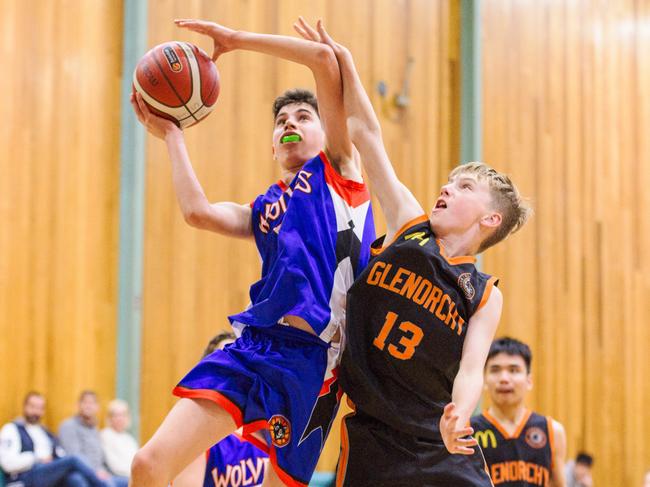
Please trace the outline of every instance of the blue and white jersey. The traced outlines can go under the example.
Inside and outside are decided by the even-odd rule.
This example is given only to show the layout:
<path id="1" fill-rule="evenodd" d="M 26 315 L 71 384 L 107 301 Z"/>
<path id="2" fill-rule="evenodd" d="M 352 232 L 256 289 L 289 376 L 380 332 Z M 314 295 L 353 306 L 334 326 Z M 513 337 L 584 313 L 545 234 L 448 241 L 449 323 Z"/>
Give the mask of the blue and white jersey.
<path id="1" fill-rule="evenodd" d="M 258 250 L 262 260 L 262 278 L 250 287 L 251 306 L 246 310 L 230 317 L 231 322 L 258 327 L 271 327 L 281 321 L 284 316 L 293 315 L 303 318 L 324 342 L 329 342 L 339 327 L 345 323 L 345 300 L 347 291 L 368 262 L 371 244 L 375 238 L 374 224 L 368 188 L 365 184 L 344 179 L 333 167 L 322 152 L 305 164 L 288 187 L 282 182 L 272 185 L 265 194 L 256 198 L 252 205 L 253 230 Z"/>
<path id="2" fill-rule="evenodd" d="M 258 487 L 262 485 L 266 466 L 268 462 L 268 455 L 248 442 L 241 439 L 236 435 L 232 434 L 210 448 L 206 453 L 206 466 L 203 487 Z"/>

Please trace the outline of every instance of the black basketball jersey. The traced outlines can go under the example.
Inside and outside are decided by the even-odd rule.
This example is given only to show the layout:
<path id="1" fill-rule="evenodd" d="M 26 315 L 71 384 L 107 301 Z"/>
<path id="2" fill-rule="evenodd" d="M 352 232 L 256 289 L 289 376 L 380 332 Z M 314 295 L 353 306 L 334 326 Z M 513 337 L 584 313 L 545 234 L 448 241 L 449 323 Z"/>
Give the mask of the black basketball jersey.
<path id="1" fill-rule="evenodd" d="M 477 440 L 486 460 L 492 480 L 495 486 L 501 485 L 507 487 L 548 486 L 552 469 L 553 451 L 553 434 L 552 419 L 529 411 L 513 435 L 509 435 L 496 419 L 487 412 L 471 418 L 471 425 L 475 431 L 474 436 Z"/>
<path id="2" fill-rule="evenodd" d="M 374 258 L 348 291 L 346 340 L 341 365 L 341 384 L 351 400 L 363 412 L 398 430 L 423 438 L 440 440 L 439 422 L 444 406 L 450 402 L 453 382 L 458 371 L 469 320 L 486 301 L 496 279 L 476 270 L 474 257 L 447 258 L 441 245 L 431 230 L 427 216 L 423 215 L 403 227 L 391 245 L 381 249 L 383 238 L 373 243 Z"/>

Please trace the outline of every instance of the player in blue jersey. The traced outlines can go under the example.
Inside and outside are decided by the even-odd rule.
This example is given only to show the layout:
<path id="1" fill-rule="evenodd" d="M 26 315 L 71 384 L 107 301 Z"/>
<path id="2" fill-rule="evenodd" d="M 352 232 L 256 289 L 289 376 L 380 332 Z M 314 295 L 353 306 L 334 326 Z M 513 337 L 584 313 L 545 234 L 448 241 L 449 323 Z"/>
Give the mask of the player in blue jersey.
<path id="1" fill-rule="evenodd" d="M 469 418 L 481 394 L 484 364 L 501 314 L 502 296 L 495 286 L 496 279 L 476 270 L 474 255 L 501 241 L 524 224 L 529 211 L 510 179 L 480 162 L 461 166 L 453 170 L 429 216 L 396 175 L 384 146 L 379 123 L 357 73 L 350 52 L 332 40 L 319 22 L 317 32 L 302 19 L 294 27 L 305 38 L 328 44 L 336 55 L 343 82 L 344 103 L 351 139 L 360 152 L 369 181 L 386 217 L 387 234 L 372 245 L 374 258 L 349 290 L 344 350 L 341 365 L 341 385 L 356 409 L 344 419 L 337 485 L 356 487 L 436 486 L 443 487 L 491 487 L 484 460 L 470 435 Z"/>
<path id="2" fill-rule="evenodd" d="M 299 62 L 310 68 L 315 78 L 319 104 L 304 91 L 292 91 L 277 99 L 274 106 L 273 157 L 280 165 L 284 177 L 248 206 L 230 202 L 209 204 L 192 168 L 181 131 L 172 123 L 151 114 L 138 94 L 131 101 L 137 116 L 151 133 L 165 141 L 172 164 L 172 179 L 181 210 L 190 225 L 230 236 L 254 239 L 263 261 L 261 279 L 250 288 L 251 307 L 230 317 L 232 324 L 243 333 L 232 345 L 203 359 L 175 388 L 174 393 L 181 397 L 153 436 L 136 455 L 132 468 L 132 485 L 138 487 L 162 487 L 197 456 L 219 440 L 241 427 L 243 437 L 268 452 L 272 466 L 265 478 L 265 485 L 306 486 L 312 474 L 340 398 L 335 365 L 338 353 L 336 342 L 345 318 L 345 293 L 367 262 L 374 233 L 369 192 L 363 182 L 359 164 L 354 160 L 345 122 L 340 75 L 332 51 L 327 46 L 293 38 L 233 31 L 214 23 L 199 21 L 177 21 L 177 25 L 209 36 L 215 41 L 213 59 L 233 49 L 253 50 Z"/>
<path id="3" fill-rule="evenodd" d="M 173 487 L 261 487 L 263 480 L 269 456 L 249 442 L 244 440 L 237 434 L 232 434 L 213 446 L 189 465 L 174 479 Z M 203 358 L 224 347 L 234 342 L 236 338 L 233 333 L 225 332 L 216 336 L 210 341 L 203 354 Z"/>

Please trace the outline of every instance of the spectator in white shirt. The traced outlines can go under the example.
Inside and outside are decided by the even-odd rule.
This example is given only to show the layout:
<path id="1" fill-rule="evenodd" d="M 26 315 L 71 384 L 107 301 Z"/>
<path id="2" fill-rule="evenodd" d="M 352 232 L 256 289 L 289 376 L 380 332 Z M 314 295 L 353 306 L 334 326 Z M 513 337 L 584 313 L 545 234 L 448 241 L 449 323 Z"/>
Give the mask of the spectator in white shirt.
<path id="1" fill-rule="evenodd" d="M 127 431 L 130 426 L 130 416 L 128 404 L 124 400 L 117 399 L 110 402 L 108 406 L 107 417 L 107 427 L 101 431 L 102 446 L 104 453 L 106 465 L 113 475 L 119 476 L 127 478 L 130 474 L 131 463 L 138 449 L 138 444 L 134 437 Z"/>
<path id="2" fill-rule="evenodd" d="M 23 485 L 27 487 L 105 487 L 105 485 L 81 459 L 75 456 L 66 456 L 56 437 L 40 423 L 45 412 L 45 398 L 41 393 L 31 392 L 26 395 L 23 404 L 23 415 L 12 422 L 5 424 L 0 431 L 0 466 L 4 472 L 5 480 L 9 485 Z"/>

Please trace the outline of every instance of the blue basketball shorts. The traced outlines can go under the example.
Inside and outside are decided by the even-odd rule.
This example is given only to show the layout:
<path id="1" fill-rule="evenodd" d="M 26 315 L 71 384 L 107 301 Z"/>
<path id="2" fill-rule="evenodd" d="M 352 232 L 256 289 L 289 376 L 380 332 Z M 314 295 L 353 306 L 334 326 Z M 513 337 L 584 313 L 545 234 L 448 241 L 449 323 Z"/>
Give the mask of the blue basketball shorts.
<path id="1" fill-rule="evenodd" d="M 288 486 L 306 487 L 312 475 L 338 407 L 342 393 L 339 389 L 337 377 L 338 349 L 325 343 L 314 335 L 285 325 L 276 325 L 268 328 L 245 327 L 240 337 L 222 350 L 217 350 L 202 360 L 182 379 L 173 392 L 178 397 L 208 399 L 223 407 L 233 418 L 238 428 L 242 429 L 242 437 L 267 453 L 272 464 L 281 480 Z M 266 442 L 254 436 L 259 431 Z"/>

